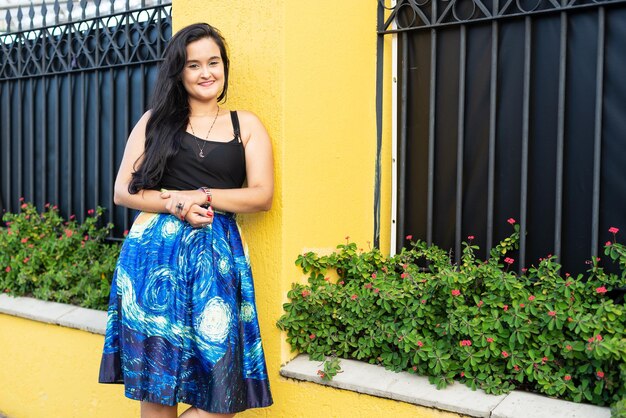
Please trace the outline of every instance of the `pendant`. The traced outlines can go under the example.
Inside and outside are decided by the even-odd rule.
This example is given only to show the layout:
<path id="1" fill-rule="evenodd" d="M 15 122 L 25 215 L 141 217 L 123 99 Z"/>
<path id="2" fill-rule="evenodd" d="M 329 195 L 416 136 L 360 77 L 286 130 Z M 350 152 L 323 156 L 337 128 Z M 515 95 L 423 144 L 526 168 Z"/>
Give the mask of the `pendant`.
<path id="1" fill-rule="evenodd" d="M 199 155 L 200 158 L 204 158 L 206 156 L 204 155 L 202 150 L 200 150 Z"/>

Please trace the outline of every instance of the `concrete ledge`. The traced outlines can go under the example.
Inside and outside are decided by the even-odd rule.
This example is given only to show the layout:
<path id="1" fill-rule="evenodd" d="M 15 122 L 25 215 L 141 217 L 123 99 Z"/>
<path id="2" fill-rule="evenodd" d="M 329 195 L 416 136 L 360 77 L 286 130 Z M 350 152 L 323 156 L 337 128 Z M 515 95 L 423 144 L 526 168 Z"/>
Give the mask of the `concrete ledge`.
<path id="1" fill-rule="evenodd" d="M 397 373 L 387 370 L 383 367 L 352 360 L 341 359 L 342 371 L 329 382 L 323 380 L 316 374 L 322 363 L 308 360 L 308 355 L 299 355 L 280 370 L 282 376 L 299 380 L 307 381 L 380 397 L 387 398 L 475 417 L 510 418 L 610 418 L 610 409 L 606 408 L 554 399 L 538 395 L 517 391 L 504 395 L 489 395 L 481 390 L 474 391 L 462 384 L 456 383 L 438 391 L 435 386 L 430 384 L 427 378 L 404 372 Z"/>
<path id="2" fill-rule="evenodd" d="M 83 308 L 71 305 L 53 302 L 43 301 L 37 299 L 25 297 L 14 297 L 4 294 L 0 294 L 0 313 L 24 318 L 42 322 L 50 323 L 104 335 L 106 327 L 107 312 Z"/>

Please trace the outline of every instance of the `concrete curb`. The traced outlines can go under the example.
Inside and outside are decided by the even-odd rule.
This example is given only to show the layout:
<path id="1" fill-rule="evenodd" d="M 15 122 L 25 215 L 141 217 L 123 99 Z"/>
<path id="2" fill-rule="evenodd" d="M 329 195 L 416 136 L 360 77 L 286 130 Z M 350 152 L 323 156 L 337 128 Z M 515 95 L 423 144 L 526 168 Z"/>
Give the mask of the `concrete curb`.
<path id="1" fill-rule="evenodd" d="M 106 312 L 90 309 L 83 308 L 71 305 L 53 302 L 43 301 L 37 299 L 24 297 L 14 297 L 4 294 L 0 294 L 0 313 L 2 313 L 41 322 L 50 323 L 103 335 L 105 334 L 107 316 Z"/>
<path id="2" fill-rule="evenodd" d="M 427 378 L 404 372 L 397 373 L 387 370 L 383 367 L 353 360 L 341 359 L 342 372 L 330 381 L 323 381 L 316 373 L 322 367 L 320 362 L 310 361 L 306 355 L 299 355 L 280 369 L 280 374 L 284 377 L 301 380 L 380 397 L 402 401 L 422 406 L 453 412 L 471 417 L 502 418 L 610 418 L 610 409 L 592 405 L 575 403 L 519 391 L 514 391 L 507 395 L 489 395 L 481 390 L 473 391 L 465 385 L 455 383 L 442 390 L 437 390 L 435 386 L 429 383 Z"/>

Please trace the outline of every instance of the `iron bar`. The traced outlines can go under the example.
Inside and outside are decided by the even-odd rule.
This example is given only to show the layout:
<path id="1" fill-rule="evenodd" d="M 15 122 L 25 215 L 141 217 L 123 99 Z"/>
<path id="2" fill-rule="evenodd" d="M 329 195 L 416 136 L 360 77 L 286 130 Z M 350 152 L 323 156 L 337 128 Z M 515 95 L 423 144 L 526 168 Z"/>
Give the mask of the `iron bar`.
<path id="1" fill-rule="evenodd" d="M 17 156 L 15 160 L 17 163 L 15 169 L 17 172 L 17 192 L 19 197 L 24 197 L 23 182 L 23 171 L 24 167 L 23 160 L 23 123 L 21 123 L 15 128 L 16 134 Z M 23 115 L 21 103 L 19 103 L 15 106 L 17 115 L 17 121 L 22 121 Z M 17 80 L 17 91 L 19 95 L 18 97 L 22 95 L 22 84 L 21 80 Z"/>
<path id="2" fill-rule="evenodd" d="M 87 194 L 86 157 L 87 135 L 86 136 L 87 121 L 85 109 L 86 109 L 86 102 L 85 98 L 86 94 L 85 83 L 85 72 L 80 72 L 80 79 L 81 91 L 79 97 L 80 120 L 84 122 L 80 124 L 79 134 L 79 140 L 77 144 L 80 156 L 79 161 L 80 166 L 79 173 L 80 182 L 79 184 L 81 197 L 82 196 L 86 197 L 79 201 L 80 218 L 85 219 L 85 206 Z"/>
<path id="3" fill-rule="evenodd" d="M 521 181 L 520 188 L 520 239 L 518 267 L 520 274 L 525 265 L 526 247 L 527 213 L 528 179 L 528 155 L 530 120 L 530 99 L 531 77 L 531 59 L 532 31 L 532 25 L 531 16 L 526 16 L 525 21 L 524 58 L 523 87 L 522 132 L 521 167 L 520 177 Z"/>
<path id="4" fill-rule="evenodd" d="M 42 85 L 41 92 L 41 97 L 40 101 L 42 109 L 41 116 L 42 121 L 40 125 L 42 130 L 41 139 L 42 145 L 41 172 L 40 176 L 41 186 L 41 193 L 39 194 L 40 200 L 40 209 L 45 204 L 45 200 L 48 193 L 48 175 L 47 170 L 48 168 L 47 163 L 49 153 L 48 150 L 48 135 L 46 134 L 48 127 L 48 117 L 47 100 L 46 95 L 48 82 L 48 78 L 42 78 L 41 81 Z"/>
<path id="5" fill-rule="evenodd" d="M 54 195 L 54 204 L 60 204 L 60 189 L 61 167 L 60 158 L 61 160 L 60 140 L 61 136 L 60 131 L 61 122 L 60 101 L 60 84 L 59 75 L 54 76 L 56 90 L 54 96 L 55 103 L 54 110 L 56 116 L 55 120 L 54 137 L 54 153 L 55 157 L 54 162 Z"/>
<path id="6" fill-rule="evenodd" d="M 406 203 L 405 199 L 406 181 L 406 152 L 408 120 L 407 119 L 408 77 L 408 40 L 406 34 L 401 34 L 402 60 L 401 65 L 402 83 L 401 92 L 400 119 L 401 127 L 398 168 L 399 169 L 398 188 L 398 206 L 403 209 Z M 403 210 L 398 212 L 397 226 L 399 233 L 397 236 L 397 248 L 402 248 L 404 243 L 405 229 L 405 215 Z"/>
<path id="7" fill-rule="evenodd" d="M 558 109 L 557 122 L 557 139 L 556 162 L 556 185 L 555 208 L 554 252 L 558 259 L 561 253 L 562 215 L 563 187 L 563 154 L 564 150 L 565 118 L 566 74 L 567 56 L 567 16 L 564 11 L 561 15 L 560 42 L 559 65 Z"/>
<path id="8" fill-rule="evenodd" d="M 383 91 L 384 57 L 384 37 L 378 34 L 377 40 L 376 75 L 376 154 L 374 184 L 374 220 L 373 243 L 375 248 L 380 248 L 380 216 L 381 194 L 381 179 L 382 135 L 383 113 Z M 377 14 L 377 20 L 379 25 L 384 19 L 384 10 L 378 7 Z"/>
<path id="9" fill-rule="evenodd" d="M 32 78 L 28 80 L 29 95 L 28 106 L 28 115 L 26 115 L 28 120 L 29 130 L 28 142 L 29 146 L 29 164 L 25 166 L 29 171 L 28 180 L 28 200 L 34 203 L 36 203 L 34 199 L 36 194 L 35 191 L 35 174 L 36 170 L 35 161 L 36 157 L 35 152 L 35 143 L 34 102 L 34 92 L 33 83 L 36 81 Z"/>
<path id="10" fill-rule="evenodd" d="M 490 98 L 489 121 L 489 140 L 488 163 L 487 223 L 486 240 L 486 249 L 492 248 L 493 244 L 494 206 L 495 182 L 495 153 L 497 121 L 497 94 L 498 72 L 498 31 L 498 21 L 493 21 L 491 27 L 491 57 L 490 80 Z"/>
<path id="11" fill-rule="evenodd" d="M 455 238 L 455 259 L 457 263 L 460 262 L 461 248 L 462 212 L 463 208 L 463 170 L 464 148 L 464 138 L 465 132 L 464 128 L 465 120 L 465 98 L 466 88 L 465 84 L 466 72 L 466 42 L 466 25 L 461 25 L 460 32 L 459 46 L 460 50 L 459 55 L 459 76 L 458 99 L 457 132 L 457 146 L 456 207 Z"/>
<path id="12" fill-rule="evenodd" d="M 435 154 L 435 134 L 436 112 L 436 86 L 437 78 L 436 76 L 437 62 L 436 58 L 437 54 L 437 34 L 435 30 L 431 30 L 430 73 L 429 104 L 429 126 L 428 149 L 428 160 L 427 211 L 427 242 L 430 246 L 433 241 L 434 200 L 434 176 Z"/>
<path id="13" fill-rule="evenodd" d="M 108 72 L 110 77 L 110 87 L 109 91 L 111 96 L 109 102 L 110 121 L 109 128 L 109 133 L 110 139 L 108 142 L 108 150 L 107 171 L 109 179 L 114 179 L 115 177 L 114 165 L 115 151 L 115 142 L 113 139 L 115 136 L 115 124 L 116 120 L 115 109 L 115 80 L 114 71 L 111 67 Z M 114 195 L 114 183 L 112 187 L 112 192 L 108 193 L 107 203 L 107 207 L 110 211 L 110 222 L 117 224 L 116 219 L 116 214 L 113 197 Z M 109 235 L 113 234 L 112 230 Z M 103 78 L 104 80 L 104 73 Z"/>
<path id="14" fill-rule="evenodd" d="M 599 221 L 600 199 L 601 153 L 603 118 L 603 103 L 604 81 L 604 55 L 605 33 L 605 11 L 603 7 L 598 8 L 598 32 L 597 47 L 596 80 L 595 114 L 594 129 L 594 153 L 593 176 L 592 214 L 591 253 L 593 257 L 597 257 L 599 245 Z"/>
<path id="15" fill-rule="evenodd" d="M 101 139 L 100 140 L 101 133 L 100 118 L 98 116 L 93 120 L 95 125 L 93 130 L 94 136 L 94 145 L 93 149 L 94 157 L 93 171 L 94 185 L 94 206 L 98 205 L 100 201 L 100 193 L 101 195 L 100 186 L 101 171 L 100 165 L 101 161 L 99 157 L 100 153 Z M 100 91 L 101 87 L 100 78 L 100 71 L 95 71 L 93 75 L 95 81 L 96 87 L 94 91 L 95 112 L 97 115 L 101 114 L 100 97 Z"/>

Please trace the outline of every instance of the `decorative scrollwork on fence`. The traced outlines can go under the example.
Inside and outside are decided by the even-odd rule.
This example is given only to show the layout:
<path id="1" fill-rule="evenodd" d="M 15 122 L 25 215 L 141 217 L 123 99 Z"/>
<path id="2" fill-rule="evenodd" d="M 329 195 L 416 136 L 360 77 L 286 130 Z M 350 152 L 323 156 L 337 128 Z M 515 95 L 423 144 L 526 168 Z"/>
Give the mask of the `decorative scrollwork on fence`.
<path id="1" fill-rule="evenodd" d="M 105 68 L 136 63 L 143 63 L 161 60 L 162 54 L 167 42 L 171 36 L 171 5 L 163 4 L 158 6 L 61 24 L 0 35 L 0 79 L 11 79 Z"/>
<path id="2" fill-rule="evenodd" d="M 378 0 L 379 6 L 385 10 L 386 18 L 377 29 L 380 34 L 431 28 L 442 26 L 480 22 L 508 17 L 525 16 L 540 13 L 556 12 L 589 7 L 626 3 L 626 0 L 486 0 L 397 0 L 394 6 L 388 6 L 390 0 Z"/>

